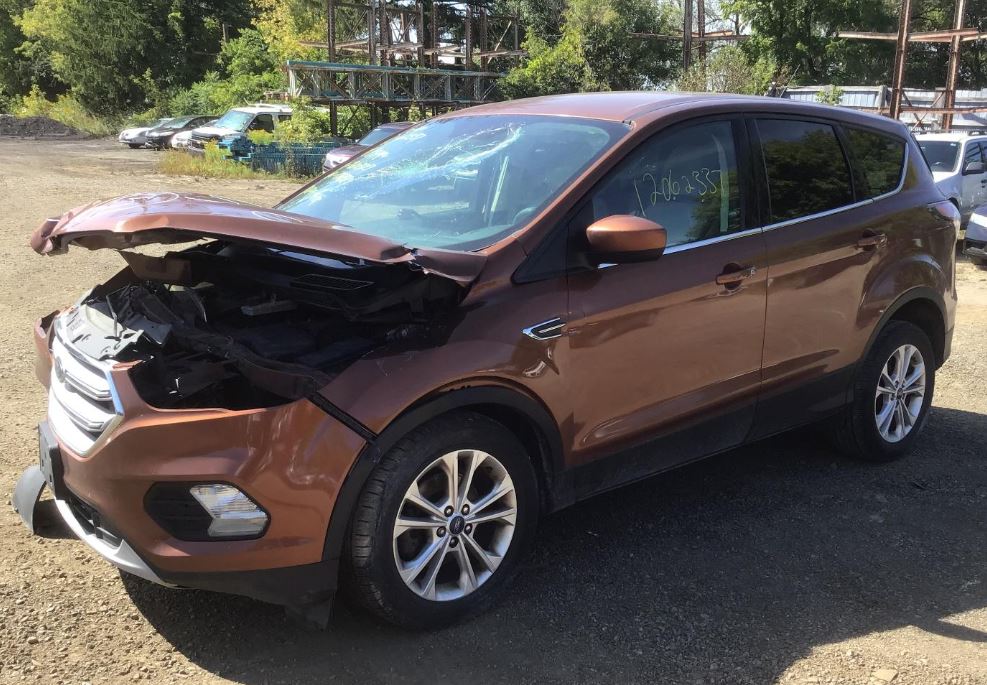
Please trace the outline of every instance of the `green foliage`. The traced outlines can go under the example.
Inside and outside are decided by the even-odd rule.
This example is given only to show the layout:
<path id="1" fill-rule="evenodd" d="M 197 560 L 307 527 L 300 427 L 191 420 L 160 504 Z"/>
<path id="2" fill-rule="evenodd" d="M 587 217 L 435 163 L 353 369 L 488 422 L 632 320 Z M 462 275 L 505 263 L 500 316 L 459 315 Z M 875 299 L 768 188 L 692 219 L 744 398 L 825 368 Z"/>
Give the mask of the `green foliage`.
<path id="1" fill-rule="evenodd" d="M 565 33 L 573 32 L 580 37 L 584 56 L 592 74 L 592 82 L 604 90 L 623 90 L 657 86 L 671 80 L 678 68 L 679 48 L 671 41 L 652 41 L 633 36 L 632 33 L 671 33 L 677 30 L 670 4 L 660 4 L 652 0 L 569 0 L 565 18 Z"/>
<path id="2" fill-rule="evenodd" d="M 20 103 L 15 107 L 13 113 L 17 116 L 25 117 L 30 116 L 40 116 L 47 117 L 82 132 L 95 136 L 104 136 L 113 134 L 117 129 L 120 122 L 112 118 L 99 117 L 91 113 L 76 99 L 70 95 L 61 95 L 54 101 L 47 100 L 39 88 L 35 85 L 30 92 L 20 99 Z"/>
<path id="3" fill-rule="evenodd" d="M 581 91 L 591 89 L 592 77 L 582 49 L 579 37 L 571 32 L 552 47 L 539 37 L 529 37 L 524 44 L 529 56 L 524 65 L 511 70 L 498 84 L 501 94 L 508 98 L 516 98 Z"/>
<path id="4" fill-rule="evenodd" d="M 668 81 L 674 73 L 677 50 L 666 42 L 646 41 L 630 33 L 668 33 L 673 31 L 672 18 L 667 6 L 663 9 L 650 0 L 569 0 L 561 39 L 553 44 L 538 35 L 529 36 L 525 42 L 528 58 L 522 65 L 512 70 L 498 84 L 502 93 L 511 98 L 571 92 L 606 90 L 625 90 L 656 86 Z"/>
<path id="5" fill-rule="evenodd" d="M 263 130 L 253 130 L 247 132 L 247 137 L 254 145 L 268 145 L 274 142 L 275 138 L 273 133 Z"/>
<path id="6" fill-rule="evenodd" d="M 241 27 L 249 17 L 248 0 L 146 0 L 139 2 L 120 0 L 94 2 L 90 0 L 33 0 L 16 21 L 27 42 L 23 49 L 32 54 L 48 54 L 55 76 L 71 88 L 72 94 L 89 110 L 98 113 L 110 113 L 150 106 L 162 106 L 161 92 L 191 83 L 204 73 L 217 49 L 223 22 Z"/>
<path id="7" fill-rule="evenodd" d="M 844 90 L 836 85 L 829 85 L 818 92 L 816 98 L 818 102 L 825 104 L 836 106 L 840 104 Z"/>
<path id="8" fill-rule="evenodd" d="M 161 154 L 158 164 L 158 170 L 165 174 L 171 175 L 213 178 L 274 178 L 274 176 L 261 171 L 254 171 L 249 166 L 235 162 L 227 157 L 214 143 L 209 143 L 203 155 L 195 155 L 175 150 L 167 150 Z"/>
<path id="9" fill-rule="evenodd" d="M 683 72 L 675 84 L 675 89 L 682 91 L 734 93 L 756 95 L 763 95 L 768 89 L 778 67 L 770 57 L 762 57 L 752 63 L 746 54 L 737 46 L 725 46 L 712 52 L 705 63 L 696 63 L 688 70 Z"/>
<path id="10" fill-rule="evenodd" d="M 274 139 L 279 143 L 312 143 L 327 139 L 331 136 L 330 118 L 328 112 L 320 109 L 313 108 L 309 100 L 305 98 L 298 98 L 292 102 L 292 116 L 290 120 L 282 122 L 275 128 Z"/>
<path id="11" fill-rule="evenodd" d="M 265 92 L 282 90 L 285 86 L 284 78 L 260 33 L 255 30 L 245 30 L 236 38 L 228 41 L 223 45 L 218 60 L 221 70 L 207 72 L 202 80 L 187 88 L 173 91 L 168 102 L 168 111 L 174 114 L 221 114 L 230 108 L 262 100 Z"/>

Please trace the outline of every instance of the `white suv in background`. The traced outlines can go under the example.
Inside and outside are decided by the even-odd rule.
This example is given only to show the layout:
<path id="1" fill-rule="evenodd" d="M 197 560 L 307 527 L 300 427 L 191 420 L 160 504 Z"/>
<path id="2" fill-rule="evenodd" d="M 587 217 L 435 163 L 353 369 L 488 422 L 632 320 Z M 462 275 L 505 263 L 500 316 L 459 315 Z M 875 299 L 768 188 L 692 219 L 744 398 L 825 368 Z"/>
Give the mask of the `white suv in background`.
<path id="1" fill-rule="evenodd" d="M 987 136 L 979 131 L 923 134 L 917 134 L 915 138 L 931 169 L 936 185 L 946 197 L 955 203 L 960 210 L 964 227 L 975 209 L 987 202 Z"/>
<path id="2" fill-rule="evenodd" d="M 292 109 L 289 105 L 257 103 L 253 105 L 232 108 L 210 125 L 197 128 L 192 131 L 187 148 L 191 152 L 202 152 L 208 143 L 241 138 L 251 131 L 261 130 L 273 133 L 278 124 L 292 117 Z"/>

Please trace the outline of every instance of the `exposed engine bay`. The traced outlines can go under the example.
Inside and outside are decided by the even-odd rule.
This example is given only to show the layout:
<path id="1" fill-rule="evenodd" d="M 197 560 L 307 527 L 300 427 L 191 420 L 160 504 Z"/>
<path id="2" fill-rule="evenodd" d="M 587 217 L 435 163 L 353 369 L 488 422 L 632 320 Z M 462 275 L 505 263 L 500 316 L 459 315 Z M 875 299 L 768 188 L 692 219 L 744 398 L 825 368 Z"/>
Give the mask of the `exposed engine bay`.
<path id="1" fill-rule="evenodd" d="M 57 324 L 78 351 L 96 360 L 140 361 L 130 372 L 138 392 L 149 405 L 164 408 L 195 407 L 253 408 L 276 405 L 312 394 L 354 360 L 383 345 L 398 343 L 412 347 L 433 345 L 448 333 L 447 316 L 467 291 L 457 283 L 406 264 L 380 264 L 359 259 L 318 255 L 258 245 L 213 241 L 160 257 L 122 250 L 129 267 L 83 297 L 77 305 L 60 316 Z"/>

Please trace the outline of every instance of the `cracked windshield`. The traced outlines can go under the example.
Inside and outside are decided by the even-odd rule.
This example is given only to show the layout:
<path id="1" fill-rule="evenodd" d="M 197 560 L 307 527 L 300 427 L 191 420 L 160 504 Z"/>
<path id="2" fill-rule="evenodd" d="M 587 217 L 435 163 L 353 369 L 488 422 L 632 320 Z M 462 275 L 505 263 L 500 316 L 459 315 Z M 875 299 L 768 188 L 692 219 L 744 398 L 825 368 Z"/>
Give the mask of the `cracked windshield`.
<path id="1" fill-rule="evenodd" d="M 341 223 L 358 230 L 410 246 L 468 250 L 480 249 L 520 229 L 572 180 L 629 129 L 623 124 L 561 117 L 489 115 L 433 120 L 394 137 L 323 178 L 281 206 L 284 210 Z"/>

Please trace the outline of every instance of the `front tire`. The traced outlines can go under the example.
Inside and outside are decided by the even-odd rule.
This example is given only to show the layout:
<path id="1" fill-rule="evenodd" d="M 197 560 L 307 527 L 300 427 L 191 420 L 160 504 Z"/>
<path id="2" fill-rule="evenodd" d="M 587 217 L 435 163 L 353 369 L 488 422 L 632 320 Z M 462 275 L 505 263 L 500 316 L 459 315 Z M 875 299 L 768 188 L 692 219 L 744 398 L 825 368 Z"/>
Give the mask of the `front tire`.
<path id="1" fill-rule="evenodd" d="M 536 529 L 538 510 L 537 484 L 530 458 L 517 438 L 501 424 L 479 414 L 463 411 L 442 416 L 407 435 L 384 456 L 364 486 L 351 526 L 348 557 L 356 597 L 362 605 L 385 620 L 410 629 L 429 629 L 448 625 L 481 613 L 497 599 L 513 577 Z"/>
<path id="2" fill-rule="evenodd" d="M 870 352 L 857 371 L 854 386 L 854 398 L 836 422 L 834 434 L 837 445 L 850 456 L 866 461 L 887 462 L 900 458 L 908 452 L 924 426 L 933 397 L 935 381 L 935 354 L 927 335 L 912 323 L 892 320 L 878 336 Z"/>

